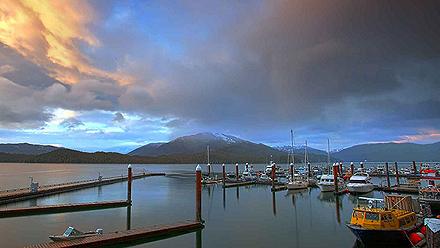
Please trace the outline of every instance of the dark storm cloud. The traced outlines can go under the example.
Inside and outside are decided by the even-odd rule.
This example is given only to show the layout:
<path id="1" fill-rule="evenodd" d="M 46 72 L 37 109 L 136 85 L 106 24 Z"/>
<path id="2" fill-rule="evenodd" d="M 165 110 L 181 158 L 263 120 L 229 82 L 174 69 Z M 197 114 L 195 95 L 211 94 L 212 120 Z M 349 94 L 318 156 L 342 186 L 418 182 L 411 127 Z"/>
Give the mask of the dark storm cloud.
<path id="1" fill-rule="evenodd" d="M 140 4 L 96 1 L 92 2 L 100 17 L 91 28 L 103 46 L 84 51 L 99 67 L 108 70 L 120 70 L 136 78 L 132 84 L 120 85 L 110 80 L 85 79 L 68 87 L 45 78 L 45 72 L 29 62 L 5 62 L 8 58 L 15 58 L 13 54 L 2 58 L 0 64 L 13 67 L 5 67 L 2 76 L 19 85 L 24 93 L 12 92 L 16 98 L 30 95 L 34 100 L 34 111 L 44 113 L 46 107 L 59 107 L 76 110 L 112 110 L 168 119 L 166 127 L 174 131 L 172 135 L 200 131 L 217 131 L 235 134 L 257 141 L 277 142 L 285 139 L 291 127 L 298 133 L 321 138 L 330 136 L 345 142 L 341 132 L 353 137 L 353 143 L 392 138 L 425 128 L 440 129 L 439 99 L 440 87 L 440 3 L 436 1 L 336 1 L 312 0 L 308 1 L 218 2 L 200 4 L 167 2 Z M 11 112 L 16 106 L 0 103 L 1 107 Z M 31 115 L 37 120 L 45 119 L 47 115 Z M 33 72 L 28 75 L 20 74 L 21 68 Z M 21 104 L 19 109 L 29 111 L 29 107 Z"/>

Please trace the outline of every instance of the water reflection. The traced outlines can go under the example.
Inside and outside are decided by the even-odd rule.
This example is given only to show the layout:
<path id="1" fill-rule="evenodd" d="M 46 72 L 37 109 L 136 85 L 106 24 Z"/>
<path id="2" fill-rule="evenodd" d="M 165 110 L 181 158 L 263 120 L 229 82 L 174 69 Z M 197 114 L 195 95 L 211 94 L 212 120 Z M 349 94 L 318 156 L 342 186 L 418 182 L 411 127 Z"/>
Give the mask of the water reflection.
<path id="1" fill-rule="evenodd" d="M 227 208 L 226 207 L 226 190 L 227 189 L 223 188 L 223 209 Z"/>
<path id="2" fill-rule="evenodd" d="M 238 201 L 239 199 L 239 187 L 236 187 L 236 197 Z"/>
<path id="3" fill-rule="evenodd" d="M 131 229 L 131 206 L 127 206 L 126 224 L 126 229 L 129 230 Z"/>
<path id="4" fill-rule="evenodd" d="M 201 248 L 202 246 L 202 230 L 198 230 L 197 232 L 196 230 L 196 248 Z"/>
<path id="5" fill-rule="evenodd" d="M 272 204 L 273 214 L 275 217 L 277 213 L 276 204 L 276 196 L 275 192 L 272 192 Z"/>

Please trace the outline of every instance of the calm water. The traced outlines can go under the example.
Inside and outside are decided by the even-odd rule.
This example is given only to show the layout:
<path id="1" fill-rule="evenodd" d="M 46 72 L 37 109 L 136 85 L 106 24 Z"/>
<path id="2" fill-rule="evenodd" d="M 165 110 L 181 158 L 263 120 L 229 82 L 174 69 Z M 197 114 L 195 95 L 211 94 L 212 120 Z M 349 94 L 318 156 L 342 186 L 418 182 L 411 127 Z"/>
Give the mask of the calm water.
<path id="1" fill-rule="evenodd" d="M 256 186 L 222 189 L 221 184 L 203 187 L 202 198 L 203 218 L 207 227 L 201 232 L 203 247 L 353 247 L 356 240 L 345 225 L 349 221 L 353 206 L 357 201 L 354 196 L 346 195 L 337 198 L 331 193 L 321 193 L 317 188 L 293 193 L 285 191 L 272 194 L 268 186 Z M 68 225 L 86 231 L 102 228 L 107 232 L 127 229 L 127 224 L 134 228 L 157 224 L 163 224 L 195 218 L 194 201 L 195 195 L 194 178 L 189 176 L 168 176 L 140 179 L 133 181 L 133 204 L 130 215 L 127 208 L 122 208 L 10 218 L 0 218 L 0 247 L 17 247 L 49 241 L 48 236 L 52 234 L 61 234 Z M 17 187 L 27 187 L 30 175 L 41 184 L 47 184 L 77 180 L 96 178 L 100 172 L 102 176 L 112 176 L 126 174 L 126 165 L 31 164 L 0 164 L 0 190 Z M 126 182 L 71 192 L 8 205 L 5 207 L 32 206 L 49 204 L 126 199 Z M 196 247 L 196 232 L 169 239 L 139 245 L 135 247 Z M 133 165 L 134 172 L 148 171 L 161 172 L 193 173 L 196 165 Z M 367 196 L 382 197 L 381 193 L 375 192 Z M 218 166 L 214 169 L 219 172 L 222 168 Z M 335 207 L 339 203 L 339 211 Z M 234 170 L 231 165 L 228 170 Z M 261 165 L 256 168 L 265 167 Z"/>

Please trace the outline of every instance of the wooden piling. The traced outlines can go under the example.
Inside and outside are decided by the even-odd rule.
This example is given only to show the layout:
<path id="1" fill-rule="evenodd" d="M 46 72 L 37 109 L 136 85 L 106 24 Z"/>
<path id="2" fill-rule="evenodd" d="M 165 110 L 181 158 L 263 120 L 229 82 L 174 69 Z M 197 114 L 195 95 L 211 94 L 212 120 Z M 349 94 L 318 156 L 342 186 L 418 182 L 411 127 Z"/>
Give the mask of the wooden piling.
<path id="1" fill-rule="evenodd" d="M 201 212 L 201 200 L 202 182 L 202 174 L 200 165 L 197 165 L 196 170 L 196 220 L 197 222 L 201 222 L 202 221 Z"/>
<path id="2" fill-rule="evenodd" d="M 294 174 L 294 165 L 292 162 L 290 165 L 290 172 L 291 180 L 293 180 Z"/>
<path id="3" fill-rule="evenodd" d="M 398 163 L 396 162 L 395 163 L 396 178 L 396 185 L 399 186 L 400 186 L 399 177 Z"/>
<path id="4" fill-rule="evenodd" d="M 308 165 L 308 178 L 311 178 L 312 177 L 311 166 L 310 162 L 306 165 Z"/>
<path id="5" fill-rule="evenodd" d="M 362 171 L 364 169 L 364 165 L 363 162 L 360 162 L 360 167 Z"/>
<path id="6" fill-rule="evenodd" d="M 275 187 L 275 182 L 276 168 L 274 162 L 272 165 L 271 175 L 272 183 L 272 189 L 276 188 Z"/>
<path id="7" fill-rule="evenodd" d="M 350 167 L 351 175 L 354 175 L 354 164 L 355 163 L 351 162 Z"/>
<path id="8" fill-rule="evenodd" d="M 238 162 L 237 164 L 236 162 L 235 167 L 236 180 L 239 181 L 239 175 Z"/>
<path id="9" fill-rule="evenodd" d="M 339 169 L 337 164 L 334 164 L 333 167 L 334 184 L 335 189 L 335 193 L 339 192 L 338 191 L 338 169 Z"/>
<path id="10" fill-rule="evenodd" d="M 341 177 L 343 173 L 343 164 L 341 161 L 339 164 L 339 173 Z"/>
<path id="11" fill-rule="evenodd" d="M 132 172 L 132 167 L 130 163 L 128 166 L 128 167 L 127 190 L 127 201 L 130 205 L 132 202 L 132 179 L 133 181 Z"/>
<path id="12" fill-rule="evenodd" d="M 207 164 L 208 170 L 208 177 L 210 177 L 211 173 L 211 167 L 210 163 Z"/>
<path id="13" fill-rule="evenodd" d="M 413 171 L 414 174 L 417 174 L 416 162 L 414 161 L 412 161 Z"/>
<path id="14" fill-rule="evenodd" d="M 223 188 L 225 185 L 226 181 L 226 177 L 225 164 L 222 164 L 222 176 Z"/>
<path id="15" fill-rule="evenodd" d="M 389 188 L 391 187 L 390 183 L 389 172 L 389 166 L 387 161 L 385 164 L 386 179 L 387 181 L 387 187 Z"/>

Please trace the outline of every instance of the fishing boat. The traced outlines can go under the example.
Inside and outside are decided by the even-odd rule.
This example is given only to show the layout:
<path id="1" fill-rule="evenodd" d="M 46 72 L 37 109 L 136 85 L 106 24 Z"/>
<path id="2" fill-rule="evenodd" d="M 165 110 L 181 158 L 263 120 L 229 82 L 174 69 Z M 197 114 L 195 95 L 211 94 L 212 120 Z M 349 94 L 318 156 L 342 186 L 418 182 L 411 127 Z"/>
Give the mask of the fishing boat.
<path id="1" fill-rule="evenodd" d="M 366 193 L 370 192 L 374 190 L 374 185 L 370 182 L 370 178 L 368 174 L 364 173 L 360 172 L 362 173 L 355 173 L 350 179 L 347 185 L 346 185 L 349 192 L 352 193 Z"/>
<path id="2" fill-rule="evenodd" d="M 347 226 L 357 238 L 361 242 L 367 247 L 414 247 L 420 244 L 420 240 L 424 239 L 423 234 L 419 233 L 423 222 L 417 218 L 416 214 L 412 208 L 412 202 L 410 196 L 390 195 L 385 197 L 385 200 L 372 198 L 360 197 L 359 200 L 366 200 L 369 206 L 359 206 L 354 208 L 352 214 L 350 222 Z M 386 203 L 382 207 L 378 207 L 378 203 L 382 203 Z"/>
<path id="3" fill-rule="evenodd" d="M 419 199 L 420 203 L 429 206 L 431 213 L 432 214 L 436 216 L 436 215 L 440 215 L 440 187 L 435 185 L 429 185 L 429 186 L 421 188 L 420 187 L 419 194 Z"/>
<path id="4" fill-rule="evenodd" d="M 334 176 L 330 174 L 328 175 L 322 175 L 318 183 L 318 187 L 320 188 L 321 192 L 330 192 L 335 191 L 334 178 Z M 338 179 L 338 188 L 342 188 L 344 185 L 343 181 L 339 178 Z"/>
<path id="5" fill-rule="evenodd" d="M 57 242 L 60 241 L 65 241 L 83 238 L 100 235 L 104 234 L 103 233 L 103 229 L 96 229 L 96 231 L 82 232 L 78 230 L 73 227 L 69 226 L 62 235 L 53 235 L 49 236 L 50 239 Z"/>

